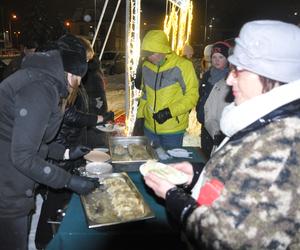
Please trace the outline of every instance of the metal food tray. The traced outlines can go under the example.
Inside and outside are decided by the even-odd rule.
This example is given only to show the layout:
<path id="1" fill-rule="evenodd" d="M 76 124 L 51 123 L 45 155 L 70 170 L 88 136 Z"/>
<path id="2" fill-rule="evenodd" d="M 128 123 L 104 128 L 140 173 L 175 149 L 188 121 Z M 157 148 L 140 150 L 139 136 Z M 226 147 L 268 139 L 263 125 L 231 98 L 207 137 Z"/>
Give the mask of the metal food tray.
<path id="1" fill-rule="evenodd" d="M 143 214 L 138 216 L 134 218 L 126 219 L 118 217 L 111 202 L 111 198 L 109 193 L 105 189 L 105 187 L 99 188 L 87 195 L 82 195 L 80 196 L 83 206 L 86 219 L 87 219 L 88 227 L 91 228 L 101 227 L 115 225 L 136 221 L 146 220 L 154 217 L 155 216 L 148 204 L 145 201 L 143 197 L 134 184 L 130 178 L 127 173 L 123 172 L 119 173 L 106 174 L 101 177 L 102 181 L 107 178 L 123 178 L 129 187 L 135 195 L 140 201 L 143 206 L 144 210 Z"/>
<path id="2" fill-rule="evenodd" d="M 109 140 L 109 146 L 112 163 L 126 164 L 127 163 L 140 163 L 145 162 L 150 159 L 158 160 L 158 157 L 156 152 L 151 146 L 149 141 L 147 137 L 143 136 L 132 136 L 130 137 L 110 137 Z M 129 144 L 135 144 L 142 145 L 146 147 L 146 150 L 149 156 L 142 159 L 133 159 L 130 155 L 129 153 L 124 156 L 116 155 L 114 151 L 115 146 L 120 145 L 127 149 L 127 148 Z"/>

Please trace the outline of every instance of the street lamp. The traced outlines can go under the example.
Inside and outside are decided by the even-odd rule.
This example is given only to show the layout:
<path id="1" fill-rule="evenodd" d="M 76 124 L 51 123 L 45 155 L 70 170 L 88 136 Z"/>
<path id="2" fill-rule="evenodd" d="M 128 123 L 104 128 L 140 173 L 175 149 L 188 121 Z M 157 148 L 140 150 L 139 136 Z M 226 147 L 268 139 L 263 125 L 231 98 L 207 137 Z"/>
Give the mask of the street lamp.
<path id="1" fill-rule="evenodd" d="M 67 20 L 64 22 L 64 24 L 65 26 L 70 33 L 71 25 L 71 21 Z"/>

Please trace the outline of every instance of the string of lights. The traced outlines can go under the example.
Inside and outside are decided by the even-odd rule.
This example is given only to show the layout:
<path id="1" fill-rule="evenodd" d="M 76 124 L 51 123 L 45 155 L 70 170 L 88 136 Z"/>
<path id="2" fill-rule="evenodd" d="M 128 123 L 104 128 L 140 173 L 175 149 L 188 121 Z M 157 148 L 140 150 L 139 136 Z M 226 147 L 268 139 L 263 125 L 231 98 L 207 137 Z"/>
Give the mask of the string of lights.
<path id="1" fill-rule="evenodd" d="M 182 50 L 184 45 L 189 43 L 190 38 L 191 34 L 191 30 L 193 15 L 193 2 L 190 0 L 167 0 L 167 10 L 168 12 L 165 17 L 164 24 L 164 30 L 168 36 L 171 43 L 172 49 L 179 55 Z"/>
<path id="2" fill-rule="evenodd" d="M 126 82 L 126 116 L 125 133 L 128 137 L 132 134 L 136 117 L 138 104 L 138 100 L 142 92 L 134 87 L 134 80 L 136 76 L 136 70 L 138 65 L 140 54 L 140 24 L 141 0 L 130 0 L 128 9 L 130 13 L 128 17 L 129 21 L 128 25 L 127 44 L 127 48 L 126 65 L 127 69 Z M 189 43 L 191 32 L 193 5 L 192 0 L 167 0 L 166 14 L 164 22 L 164 30 L 168 36 L 168 37 L 171 42 L 172 49 L 179 55 L 185 43 Z"/>
<path id="3" fill-rule="evenodd" d="M 138 65 L 140 54 L 140 19 L 141 5 L 140 0 L 130 0 L 129 30 L 128 28 L 127 47 L 128 48 L 126 62 L 127 72 L 127 78 L 128 96 L 126 101 L 127 105 L 126 112 L 126 120 L 125 135 L 131 135 L 133 130 L 136 117 L 138 104 L 138 100 L 141 94 L 141 91 L 135 88 L 134 81 L 136 74 L 136 70 Z"/>

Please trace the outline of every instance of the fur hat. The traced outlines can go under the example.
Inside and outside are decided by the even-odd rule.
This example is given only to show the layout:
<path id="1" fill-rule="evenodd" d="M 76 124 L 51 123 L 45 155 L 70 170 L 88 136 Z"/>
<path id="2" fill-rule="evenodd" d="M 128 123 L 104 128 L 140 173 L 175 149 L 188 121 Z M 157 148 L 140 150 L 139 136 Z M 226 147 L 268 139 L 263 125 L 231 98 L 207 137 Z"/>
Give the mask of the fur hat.
<path id="1" fill-rule="evenodd" d="M 241 68 L 255 73 L 262 76 L 285 83 L 299 79 L 300 79 L 300 50 L 299 46 L 300 42 L 300 28 L 296 25 L 274 20 L 261 20 L 259 21 L 252 21 L 245 24 L 240 31 L 239 37 L 235 39 L 236 44 L 234 48 L 233 53 L 228 59 L 232 64 Z"/>
<path id="2" fill-rule="evenodd" d="M 85 48 L 78 38 L 75 36 L 70 34 L 66 34 L 59 38 L 56 43 L 58 45 L 58 49 L 60 50 L 63 61 L 64 69 L 65 71 L 75 75 L 83 77 L 87 71 L 87 56 Z"/>
<path id="3" fill-rule="evenodd" d="M 227 58 L 228 56 L 228 52 L 230 47 L 231 47 L 228 43 L 220 41 L 215 43 L 214 43 L 211 50 L 211 56 L 215 53 L 219 53 L 223 55 L 223 56 Z"/>
<path id="4" fill-rule="evenodd" d="M 205 61 L 210 62 L 211 62 L 211 52 L 213 45 L 214 44 L 210 44 L 208 45 L 204 48 L 203 57 Z"/>

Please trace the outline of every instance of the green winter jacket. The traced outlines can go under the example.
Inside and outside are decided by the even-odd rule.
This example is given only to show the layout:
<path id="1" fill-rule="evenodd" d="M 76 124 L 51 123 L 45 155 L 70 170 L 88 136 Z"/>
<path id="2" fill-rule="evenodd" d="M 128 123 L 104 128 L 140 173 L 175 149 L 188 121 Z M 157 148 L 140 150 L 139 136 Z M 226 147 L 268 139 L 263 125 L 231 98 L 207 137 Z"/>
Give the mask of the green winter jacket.
<path id="1" fill-rule="evenodd" d="M 158 134 L 166 134 L 183 132 L 188 126 L 189 111 L 195 106 L 198 99 L 198 81 L 192 62 L 175 54 L 171 49 L 164 31 L 154 30 L 147 33 L 142 44 L 142 50 L 159 53 L 165 53 L 166 57 L 164 63 L 159 66 L 153 64 L 147 61 L 144 62 L 142 70 L 142 94 L 139 103 L 137 118 L 145 118 L 145 127 L 150 130 Z M 153 118 L 153 114 L 165 108 L 169 108 L 172 116 L 173 117 L 162 124 L 157 123 Z"/>

